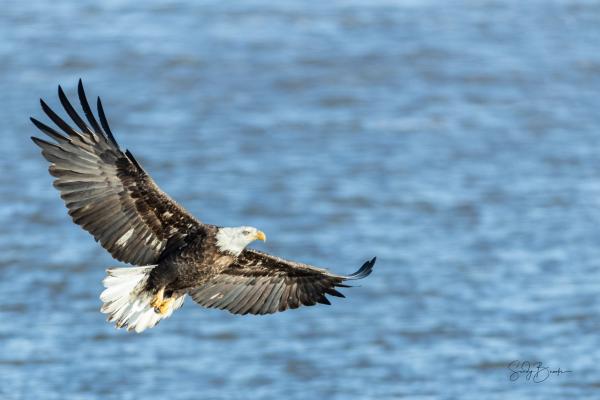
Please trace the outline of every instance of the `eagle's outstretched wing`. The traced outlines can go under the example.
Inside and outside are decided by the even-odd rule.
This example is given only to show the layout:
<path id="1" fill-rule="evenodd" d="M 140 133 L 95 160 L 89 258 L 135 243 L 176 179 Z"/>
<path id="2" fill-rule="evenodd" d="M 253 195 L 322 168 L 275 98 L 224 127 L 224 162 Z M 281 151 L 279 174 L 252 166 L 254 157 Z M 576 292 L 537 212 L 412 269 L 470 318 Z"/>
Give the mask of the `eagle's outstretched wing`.
<path id="1" fill-rule="evenodd" d="M 235 264 L 200 287 L 187 291 L 198 304 L 206 307 L 224 309 L 236 314 L 268 314 L 289 309 L 297 308 L 301 305 L 311 306 L 317 303 L 331 304 L 325 295 L 344 297 L 341 293 L 337 291 L 335 287 L 348 287 L 343 281 L 364 278 L 370 274 L 375 263 L 376 259 L 365 262 L 357 272 L 348 276 L 333 275 L 326 270 L 282 259 L 265 253 L 250 249 L 246 249 L 242 253 Z"/>
<path id="2" fill-rule="evenodd" d="M 49 173 L 55 177 L 54 186 L 59 190 L 73 220 L 93 235 L 96 240 L 118 260 L 135 265 L 155 264 L 167 245 L 176 245 L 201 223 L 159 189 L 152 179 L 142 168 L 129 151 L 123 152 L 112 135 L 99 98 L 97 104 L 100 125 L 96 119 L 87 100 L 80 79 L 78 87 L 79 99 L 89 125 L 79 116 L 59 86 L 58 91 L 59 98 L 66 112 L 77 126 L 78 130 L 74 129 L 54 112 L 41 100 L 42 110 L 66 135 L 60 133 L 33 118 L 31 122 L 57 143 L 52 143 L 35 137 L 31 138 L 42 150 L 42 154 L 50 162 Z"/>

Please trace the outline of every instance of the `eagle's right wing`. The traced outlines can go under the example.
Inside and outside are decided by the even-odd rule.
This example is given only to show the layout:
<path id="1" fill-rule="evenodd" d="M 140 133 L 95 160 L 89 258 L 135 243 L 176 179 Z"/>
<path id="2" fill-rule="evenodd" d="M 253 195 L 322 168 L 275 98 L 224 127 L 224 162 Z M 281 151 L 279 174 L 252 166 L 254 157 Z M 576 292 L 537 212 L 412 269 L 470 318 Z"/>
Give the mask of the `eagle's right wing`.
<path id="1" fill-rule="evenodd" d="M 375 263 L 375 258 L 364 263 L 359 270 L 348 276 L 333 274 L 326 270 L 287 260 L 268 254 L 247 248 L 240 255 L 235 263 L 200 287 L 189 290 L 188 294 L 199 304 L 206 307 L 224 309 L 236 314 L 267 314 L 296 308 L 302 305 L 309 306 L 317 303 L 330 304 L 325 295 L 344 297 L 341 293 L 337 291 L 335 287 L 348 287 L 344 281 L 364 278 L 370 274 Z"/>
<path id="2" fill-rule="evenodd" d="M 135 265 L 155 264 L 167 245 L 176 245 L 184 240 L 186 236 L 200 226 L 200 222 L 158 188 L 152 179 L 142 168 L 129 151 L 123 152 L 112 135 L 99 98 L 97 102 L 100 125 L 97 121 L 88 103 L 80 79 L 78 87 L 79 99 L 89 125 L 79 116 L 59 86 L 58 92 L 61 103 L 79 130 L 74 129 L 57 115 L 41 100 L 42 110 L 67 136 L 32 118 L 36 127 L 57 143 L 52 143 L 35 137 L 31 138 L 42 150 L 42 154 L 50 162 L 49 173 L 55 177 L 54 186 L 59 190 L 73 220 L 93 235 L 96 240 L 118 260 Z"/>

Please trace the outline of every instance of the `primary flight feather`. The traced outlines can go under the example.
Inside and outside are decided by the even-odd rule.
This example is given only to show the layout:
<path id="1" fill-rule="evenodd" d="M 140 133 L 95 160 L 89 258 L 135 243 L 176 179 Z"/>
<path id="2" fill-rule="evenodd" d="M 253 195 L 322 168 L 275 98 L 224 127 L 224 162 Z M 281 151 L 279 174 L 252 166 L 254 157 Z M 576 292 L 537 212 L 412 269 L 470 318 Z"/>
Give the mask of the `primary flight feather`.
<path id="1" fill-rule="evenodd" d="M 50 163 L 49 170 L 74 222 L 84 228 L 116 259 L 137 267 L 108 269 L 101 298 L 103 305 L 101 309 L 117 327 L 140 332 L 155 325 L 181 307 L 186 294 L 202 306 L 227 310 L 235 314 L 267 314 L 317 303 L 330 304 L 325 295 L 344 297 L 335 287 L 347 287 L 344 281 L 364 278 L 371 273 L 376 258 L 365 262 L 357 272 L 347 276 L 332 274 L 326 270 L 245 248 L 254 240 L 266 240 L 265 234 L 254 227 L 221 227 L 203 223 L 194 217 L 162 191 L 128 150 L 123 152 L 113 136 L 99 98 L 97 102 L 98 121 L 89 104 L 80 79 L 78 86 L 78 96 L 86 121 L 79 115 L 59 85 L 58 92 L 59 100 L 76 127 L 71 126 L 41 101 L 42 110 L 62 132 L 31 117 L 33 124 L 54 142 L 32 137 L 33 142 L 42 149 L 42 154 Z"/>

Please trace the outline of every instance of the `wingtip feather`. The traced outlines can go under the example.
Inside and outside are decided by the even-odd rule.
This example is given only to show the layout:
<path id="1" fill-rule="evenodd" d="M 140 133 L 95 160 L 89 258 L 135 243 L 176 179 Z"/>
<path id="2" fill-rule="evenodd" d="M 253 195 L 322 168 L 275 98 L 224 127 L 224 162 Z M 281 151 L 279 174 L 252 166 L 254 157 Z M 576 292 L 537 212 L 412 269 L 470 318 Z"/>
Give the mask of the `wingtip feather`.
<path id="1" fill-rule="evenodd" d="M 100 123 L 107 137 L 112 143 L 115 147 L 119 148 L 119 146 L 112 133 L 106 117 L 105 114 L 100 97 L 97 97 L 97 106 L 98 114 L 100 119 Z"/>
<path id="2" fill-rule="evenodd" d="M 348 276 L 348 279 L 362 279 L 368 276 L 372 273 L 373 268 L 376 261 L 376 257 L 375 257 L 370 260 L 365 262 L 359 269 L 359 270 L 352 274 Z"/>
<path id="3" fill-rule="evenodd" d="M 84 111 L 84 113 L 87 119 L 95 133 L 99 135 L 105 136 L 103 131 L 98 123 L 90 106 L 87 99 L 81 78 L 79 78 L 77 90 L 80 103 Z"/>
<path id="4" fill-rule="evenodd" d="M 31 136 L 31 140 L 42 149 L 46 149 L 47 146 L 54 146 L 53 144 L 42 139 L 34 136 Z"/>

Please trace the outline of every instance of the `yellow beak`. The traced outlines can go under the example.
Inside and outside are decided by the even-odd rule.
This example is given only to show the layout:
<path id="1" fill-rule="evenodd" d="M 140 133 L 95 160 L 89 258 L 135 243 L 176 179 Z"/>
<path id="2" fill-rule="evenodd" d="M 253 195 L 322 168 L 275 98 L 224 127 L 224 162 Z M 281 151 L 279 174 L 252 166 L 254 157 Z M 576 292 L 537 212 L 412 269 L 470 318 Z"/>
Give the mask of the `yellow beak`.
<path id="1" fill-rule="evenodd" d="M 256 234 L 256 239 L 259 240 L 266 242 L 266 236 L 263 231 L 258 231 Z"/>

